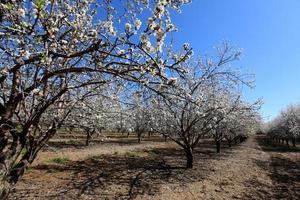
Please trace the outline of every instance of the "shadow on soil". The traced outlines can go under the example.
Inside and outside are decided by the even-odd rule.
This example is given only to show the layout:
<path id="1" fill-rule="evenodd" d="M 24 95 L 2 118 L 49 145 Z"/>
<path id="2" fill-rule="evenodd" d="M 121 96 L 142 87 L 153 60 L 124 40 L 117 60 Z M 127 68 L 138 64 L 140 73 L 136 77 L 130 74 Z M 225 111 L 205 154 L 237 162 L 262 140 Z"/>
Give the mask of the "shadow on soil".
<path id="1" fill-rule="evenodd" d="M 56 138 L 56 140 L 50 140 L 47 144 L 45 150 L 51 150 L 55 149 L 55 150 L 71 148 L 74 149 L 82 149 L 88 147 L 85 145 L 86 139 L 83 137 L 78 137 L 76 138 L 67 138 L 59 139 L 61 138 Z M 104 139 L 100 137 L 91 139 L 90 144 L 89 146 L 110 145 L 118 145 L 122 146 L 127 145 L 125 146 L 131 145 L 135 145 L 139 144 L 138 139 L 134 136 L 130 136 L 130 137 L 119 135 L 121 136 L 110 136 L 109 139 Z M 141 143 L 148 142 L 164 142 L 164 139 L 160 137 L 143 137 Z"/>
<path id="2" fill-rule="evenodd" d="M 69 175 L 64 178 L 64 185 L 56 186 L 60 189 L 54 188 L 50 189 L 55 191 L 50 195 L 43 199 L 58 199 L 63 196 L 66 199 L 92 198 L 99 199 L 133 199 L 138 196 L 147 195 L 156 195 L 165 184 L 180 184 L 183 188 L 186 183 L 198 181 L 205 179 L 209 174 L 214 172 L 213 167 L 209 167 L 210 161 L 214 159 L 225 159 L 232 153 L 232 149 L 224 148 L 222 153 L 219 155 L 216 154 L 213 144 L 209 143 L 204 143 L 195 152 L 195 169 L 185 169 L 185 158 L 182 150 L 174 148 L 158 148 L 126 153 L 123 155 L 105 155 L 95 156 L 83 161 L 69 162 L 65 165 L 39 165 L 33 168 L 36 170 L 44 171 L 48 173 L 64 172 Z"/>
<path id="3" fill-rule="evenodd" d="M 298 147 L 294 147 L 290 145 L 282 144 L 275 143 L 275 142 L 271 140 L 266 136 L 257 136 L 256 139 L 259 145 L 262 149 L 263 151 L 268 152 L 289 153 L 287 152 L 296 152 L 300 153 L 300 148 Z"/>
<path id="4" fill-rule="evenodd" d="M 264 187 L 264 184 L 256 180 L 252 180 L 249 184 L 250 188 L 256 189 L 247 193 L 251 195 L 245 197 L 245 199 L 300 199 L 300 149 L 296 147 L 275 144 L 266 137 L 260 136 L 256 138 L 259 145 L 262 150 L 270 155 L 270 160 L 266 161 L 258 160 L 254 160 L 258 166 L 267 171 L 272 180 L 272 188 L 269 186 Z M 290 157 L 291 152 L 293 154 L 299 154 L 299 156 Z"/>

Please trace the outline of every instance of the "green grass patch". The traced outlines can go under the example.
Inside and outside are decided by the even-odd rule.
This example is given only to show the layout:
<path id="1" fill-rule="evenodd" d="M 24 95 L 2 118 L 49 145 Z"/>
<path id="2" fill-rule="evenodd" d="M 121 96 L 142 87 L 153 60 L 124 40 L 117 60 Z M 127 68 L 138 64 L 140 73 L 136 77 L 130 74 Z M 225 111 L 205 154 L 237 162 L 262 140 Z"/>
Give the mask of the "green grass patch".
<path id="1" fill-rule="evenodd" d="M 138 157 L 140 157 L 141 156 L 139 152 L 126 152 L 125 155 L 127 157 L 133 158 Z"/>
<path id="2" fill-rule="evenodd" d="M 160 154 L 159 150 L 155 149 L 152 149 L 148 151 L 149 154 L 154 155 L 159 155 Z"/>
<path id="3" fill-rule="evenodd" d="M 89 159 L 98 160 L 102 159 L 103 157 L 103 155 L 92 155 L 88 157 Z"/>
<path id="4" fill-rule="evenodd" d="M 34 169 L 29 167 L 26 171 L 26 173 L 34 173 L 36 171 Z"/>
<path id="5" fill-rule="evenodd" d="M 48 163 L 61 164 L 65 164 L 70 161 L 69 160 L 69 159 L 64 157 L 56 157 L 51 159 L 45 162 L 47 162 Z"/>

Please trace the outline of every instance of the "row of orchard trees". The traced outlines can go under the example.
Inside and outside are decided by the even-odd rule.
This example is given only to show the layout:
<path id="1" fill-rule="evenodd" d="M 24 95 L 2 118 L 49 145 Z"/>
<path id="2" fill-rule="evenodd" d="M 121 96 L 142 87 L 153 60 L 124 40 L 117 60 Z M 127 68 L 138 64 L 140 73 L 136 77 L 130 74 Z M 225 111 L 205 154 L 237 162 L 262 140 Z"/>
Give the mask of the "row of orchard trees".
<path id="1" fill-rule="evenodd" d="M 140 143 L 142 135 L 153 132 L 171 140 L 180 146 L 184 150 L 186 157 L 186 167 L 193 168 L 193 152 L 202 137 L 211 138 L 215 141 L 218 154 L 220 152 L 221 144 L 224 140 L 228 142 L 230 148 L 233 142 L 241 141 L 246 138 L 248 134 L 255 133 L 259 127 L 260 119 L 257 112 L 260 105 L 260 100 L 251 104 L 244 101 L 240 89 L 242 85 L 252 86 L 252 76 L 243 74 L 233 67 L 228 67 L 228 64 L 233 62 L 239 58 L 240 52 L 236 50 L 225 41 L 218 49 L 218 55 L 214 57 L 209 57 L 193 59 L 183 63 L 178 64 L 187 71 L 179 75 L 173 75 L 167 84 L 162 85 L 158 85 L 151 90 L 143 90 L 143 88 L 135 85 L 123 85 L 113 90 L 115 95 L 106 95 L 111 98 L 103 97 L 104 91 L 101 89 L 101 94 L 95 95 L 85 99 L 79 107 L 78 112 L 80 116 L 71 114 L 66 121 L 72 121 L 79 126 L 87 127 L 88 129 L 95 130 L 100 126 L 106 129 L 121 129 L 127 132 L 135 132 Z M 103 120 L 111 120 L 109 124 L 103 126 Z M 81 112 L 87 108 L 90 112 Z M 107 101 L 112 105 L 102 104 Z"/>
<path id="2" fill-rule="evenodd" d="M 248 134 L 254 133 L 258 127 L 259 121 L 259 116 L 257 113 L 260 103 L 259 101 L 252 104 L 244 102 L 239 89 L 241 85 L 246 85 L 251 86 L 251 77 L 247 77 L 232 68 L 228 68 L 227 64 L 239 58 L 240 52 L 234 49 L 225 42 L 218 50 L 218 55 L 213 58 L 201 58 L 184 63 L 181 63 L 188 72 L 175 78 L 173 85 L 176 87 L 166 87 L 159 90 L 164 95 L 155 95 L 150 101 L 145 104 L 145 109 L 150 110 L 151 119 L 150 123 L 151 127 L 154 131 L 170 139 L 180 146 L 184 150 L 186 157 L 186 168 L 193 168 L 193 153 L 201 138 L 206 137 L 213 138 L 216 143 L 217 149 L 220 153 L 221 141 L 226 139 L 230 147 L 233 140 L 242 139 Z M 146 97 L 146 100 L 150 97 Z"/>
<path id="3" fill-rule="evenodd" d="M 1 0 L 0 5 L 0 199 L 5 199 L 12 188 L 34 160 L 38 153 L 61 126 L 79 128 L 86 131 L 88 135 L 98 132 L 105 126 L 115 126 L 115 116 L 124 117 L 120 129 L 130 129 L 138 133 L 142 133 L 151 126 L 153 130 L 172 139 L 186 151 L 188 160 L 192 160 L 191 155 L 201 136 L 205 133 L 211 133 L 217 142 L 224 138 L 230 141 L 238 135 L 250 133 L 256 118 L 256 106 L 245 103 L 240 92 L 241 85 L 250 85 L 251 80 L 231 68 L 229 64 L 239 58 L 240 52 L 235 50 L 226 43 L 222 47 L 217 49 L 217 57 L 203 58 L 196 61 L 189 61 L 193 50 L 185 43 L 179 52 L 174 52 L 166 36 L 171 32 L 176 31 L 176 26 L 171 22 L 170 9 L 178 10 L 190 0 L 71 0 Z M 191 162 L 186 166 L 191 167 Z"/>
<path id="4" fill-rule="evenodd" d="M 280 142 L 284 143 L 285 141 L 287 145 L 289 145 L 289 141 L 291 141 L 293 146 L 296 146 L 296 141 L 298 137 L 299 139 L 300 133 L 300 104 L 295 104 L 297 105 L 291 105 L 289 106 L 284 110 L 273 120 L 268 124 L 267 129 L 267 134 L 275 141 L 280 143 Z"/>

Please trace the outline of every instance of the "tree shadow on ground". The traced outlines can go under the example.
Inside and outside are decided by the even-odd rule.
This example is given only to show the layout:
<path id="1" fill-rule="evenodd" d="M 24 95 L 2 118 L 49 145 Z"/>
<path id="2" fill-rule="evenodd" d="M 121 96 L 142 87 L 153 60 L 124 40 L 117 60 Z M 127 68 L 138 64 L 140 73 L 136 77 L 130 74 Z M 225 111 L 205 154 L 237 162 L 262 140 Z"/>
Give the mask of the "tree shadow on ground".
<path id="1" fill-rule="evenodd" d="M 282 144 L 280 144 L 276 143 L 266 136 L 257 136 L 256 139 L 259 145 L 259 146 L 263 151 L 268 152 L 277 152 L 281 153 L 288 152 L 299 152 L 300 154 L 300 148 L 298 147 L 294 147 L 290 145 Z"/>
<path id="2" fill-rule="evenodd" d="M 91 139 L 90 141 L 90 145 L 88 146 L 115 145 L 124 146 L 141 144 L 146 142 L 148 143 L 150 142 L 161 143 L 165 142 L 163 138 L 159 137 L 143 137 L 141 143 L 139 143 L 137 138 L 135 137 L 129 136 L 131 137 L 121 136 L 120 137 L 114 136 L 116 137 L 104 138 L 104 139 L 100 137 Z M 69 148 L 76 149 L 82 149 L 87 147 L 86 144 L 86 138 L 82 138 L 78 137 L 80 138 L 66 138 L 60 139 L 58 138 L 54 140 L 50 140 L 47 144 L 44 150 L 50 150 L 50 151 L 54 149 L 56 150 L 63 149 L 71 149 Z"/>
<path id="3" fill-rule="evenodd" d="M 224 148 L 224 152 L 219 155 L 216 154 L 214 148 L 209 142 L 196 149 L 195 154 L 195 169 L 185 169 L 185 157 L 183 151 L 177 148 L 157 148 L 125 153 L 124 155 L 105 155 L 95 156 L 85 160 L 72 162 L 71 161 L 64 165 L 46 164 L 42 164 L 32 168 L 35 170 L 44 171 L 44 173 L 57 174 L 64 173 L 68 175 L 61 177 L 63 185 L 55 184 L 54 188 L 47 188 L 53 191 L 42 197 L 41 199 L 67 199 L 134 199 L 138 196 L 148 195 L 152 196 L 156 195 L 165 184 L 179 184 L 182 188 L 188 183 L 196 182 L 205 179 L 209 174 L 215 171 L 210 167 L 210 160 L 217 159 L 226 159 L 233 151 Z M 40 192 L 38 189 L 30 192 Z"/>
<path id="4" fill-rule="evenodd" d="M 300 199 L 300 156 L 296 159 L 289 158 L 289 153 L 294 153 L 298 154 L 299 149 L 293 147 L 287 146 L 278 146 L 270 141 L 265 137 L 261 136 L 256 138 L 259 145 L 262 150 L 270 154 L 270 160 L 264 161 L 258 159 L 254 159 L 254 161 L 258 166 L 267 171 L 272 181 L 272 185 L 267 185 L 255 179 L 252 180 L 248 183 L 250 187 L 248 188 L 254 188 L 254 190 L 247 193 L 252 195 L 247 196 L 243 199 Z"/>
<path id="5" fill-rule="evenodd" d="M 63 192 L 51 195 L 50 198 L 56 198 L 63 195 L 65 197 L 71 199 L 76 199 L 85 196 L 104 199 L 133 199 L 139 195 L 155 195 L 159 190 L 162 183 L 170 183 L 185 182 L 193 180 L 195 178 L 192 174 L 192 170 L 187 170 L 179 165 L 168 165 L 165 160 L 153 155 L 146 155 L 144 151 L 139 153 L 135 152 L 127 155 L 107 155 L 93 158 L 82 161 L 72 162 L 65 166 L 59 166 L 41 165 L 36 167 L 35 169 L 46 170 L 51 173 L 62 171 L 71 172 L 64 188 Z M 172 148 L 172 156 L 175 157 L 182 153 Z M 201 179 L 203 176 L 198 175 L 196 179 Z M 169 151 L 165 149 L 161 149 L 158 151 Z"/>
<path id="6" fill-rule="evenodd" d="M 42 150 L 46 151 L 57 150 L 55 151 L 62 149 L 82 149 L 87 146 L 83 143 L 86 141 L 75 139 L 77 140 L 70 139 L 72 140 L 64 140 L 48 141 L 44 149 Z"/>

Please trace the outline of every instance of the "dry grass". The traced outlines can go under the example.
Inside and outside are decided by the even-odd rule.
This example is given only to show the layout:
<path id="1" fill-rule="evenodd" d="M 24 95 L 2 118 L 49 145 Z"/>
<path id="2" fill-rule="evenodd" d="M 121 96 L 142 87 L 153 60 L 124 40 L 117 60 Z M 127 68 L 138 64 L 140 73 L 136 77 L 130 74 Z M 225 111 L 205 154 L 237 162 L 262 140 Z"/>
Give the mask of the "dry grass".
<path id="1" fill-rule="evenodd" d="M 172 143 L 156 142 L 147 142 L 140 144 L 123 141 L 122 145 L 115 141 L 97 144 L 87 148 L 80 148 L 76 147 L 62 148 L 59 152 L 47 151 L 42 152 L 33 166 L 18 184 L 10 199 L 120 199 L 179 199 L 300 199 L 300 162 L 299 149 L 283 146 L 275 146 L 267 141 L 264 137 L 260 136 L 256 138 L 250 138 L 246 143 L 236 146 L 231 149 L 224 148 L 220 156 L 216 154 L 213 144 L 206 140 L 200 144 L 195 153 L 195 168 L 188 170 L 184 168 L 185 162 L 183 152 Z M 54 158 L 67 158 L 68 162 L 61 164 L 50 163 L 45 161 Z"/>

